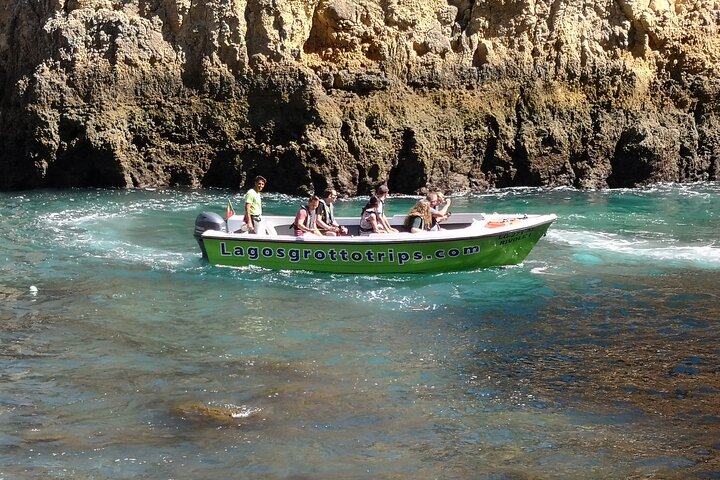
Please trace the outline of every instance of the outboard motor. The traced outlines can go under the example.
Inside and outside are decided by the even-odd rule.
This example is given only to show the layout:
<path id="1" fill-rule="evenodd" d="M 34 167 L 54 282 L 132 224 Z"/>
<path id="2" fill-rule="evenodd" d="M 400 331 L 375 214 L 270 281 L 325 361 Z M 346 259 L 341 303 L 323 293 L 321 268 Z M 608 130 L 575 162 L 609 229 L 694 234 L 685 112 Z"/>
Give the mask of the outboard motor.
<path id="1" fill-rule="evenodd" d="M 207 259 L 207 253 L 201 238 L 203 233 L 208 230 L 215 230 L 223 232 L 227 232 L 227 227 L 226 223 L 221 216 L 213 212 L 203 212 L 196 217 L 194 235 L 200 247 L 203 259 Z"/>

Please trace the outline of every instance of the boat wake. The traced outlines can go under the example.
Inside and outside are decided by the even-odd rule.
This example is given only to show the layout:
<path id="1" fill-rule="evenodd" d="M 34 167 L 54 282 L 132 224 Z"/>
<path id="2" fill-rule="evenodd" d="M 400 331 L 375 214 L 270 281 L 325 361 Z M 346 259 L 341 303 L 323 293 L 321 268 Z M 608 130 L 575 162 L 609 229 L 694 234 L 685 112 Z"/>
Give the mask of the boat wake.
<path id="1" fill-rule="evenodd" d="M 199 257 L 195 249 L 194 242 L 187 245 L 180 241 L 181 237 L 170 227 L 159 226 L 146 220 L 132 221 L 120 214 L 97 212 L 89 214 L 72 209 L 38 216 L 34 221 L 34 228 L 46 235 L 50 244 L 62 245 L 65 254 L 74 257 L 82 257 L 124 264 L 144 265 L 152 269 L 174 271 L 197 268 Z M 147 231 L 155 231 L 158 236 L 148 235 Z"/>
<path id="2" fill-rule="evenodd" d="M 672 238 L 649 238 L 629 237 L 614 233 L 564 230 L 555 229 L 547 232 L 547 239 L 551 242 L 572 247 L 578 250 L 581 258 L 591 259 L 598 263 L 606 261 L 616 262 L 621 258 L 625 261 L 633 261 L 644 262 L 649 260 L 663 264 L 664 266 L 689 264 L 706 268 L 720 268 L 720 246 L 715 242 L 708 244 L 688 244 Z M 604 259 L 603 254 L 609 256 Z"/>

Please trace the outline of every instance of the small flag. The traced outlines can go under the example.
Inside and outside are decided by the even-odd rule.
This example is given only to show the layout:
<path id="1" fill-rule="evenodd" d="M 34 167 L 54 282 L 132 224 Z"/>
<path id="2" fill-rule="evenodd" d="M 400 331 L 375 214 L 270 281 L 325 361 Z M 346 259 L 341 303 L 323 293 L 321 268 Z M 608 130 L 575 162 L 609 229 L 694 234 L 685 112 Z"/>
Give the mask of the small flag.
<path id="1" fill-rule="evenodd" d="M 226 212 L 226 220 L 228 219 L 235 214 L 232 204 L 230 201 L 231 200 L 228 200 Z"/>

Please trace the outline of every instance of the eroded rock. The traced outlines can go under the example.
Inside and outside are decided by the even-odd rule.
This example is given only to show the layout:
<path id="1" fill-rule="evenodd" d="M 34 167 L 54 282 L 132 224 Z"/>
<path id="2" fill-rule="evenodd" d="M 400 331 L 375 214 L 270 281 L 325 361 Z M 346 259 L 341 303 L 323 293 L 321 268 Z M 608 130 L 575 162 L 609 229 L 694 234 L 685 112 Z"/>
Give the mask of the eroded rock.
<path id="1" fill-rule="evenodd" d="M 717 179 L 719 150 L 720 1 L 634 0 L 587 2 L 528 0 L 511 1 L 420 0 L 275 0 L 220 2 L 75 0 L 34 3 L 11 0 L 0 11 L 0 117 L 1 139 L 0 188 L 189 186 L 242 187 L 258 173 L 272 178 L 272 190 L 303 194 L 332 184 L 344 193 L 363 194 L 379 181 L 389 182 L 395 191 L 416 194 L 428 186 L 456 191 L 520 185 L 567 185 L 586 188 Z"/>

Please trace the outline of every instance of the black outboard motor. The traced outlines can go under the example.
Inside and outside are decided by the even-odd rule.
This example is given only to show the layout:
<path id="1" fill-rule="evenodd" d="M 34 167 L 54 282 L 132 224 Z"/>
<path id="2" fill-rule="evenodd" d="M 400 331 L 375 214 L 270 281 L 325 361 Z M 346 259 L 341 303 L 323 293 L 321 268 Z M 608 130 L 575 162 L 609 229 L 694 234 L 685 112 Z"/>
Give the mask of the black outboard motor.
<path id="1" fill-rule="evenodd" d="M 197 216 L 195 223 L 194 235 L 201 249 L 203 258 L 207 260 L 207 253 L 201 238 L 203 233 L 208 230 L 215 230 L 223 232 L 227 232 L 227 227 L 226 223 L 221 216 L 213 212 L 203 212 Z"/>

